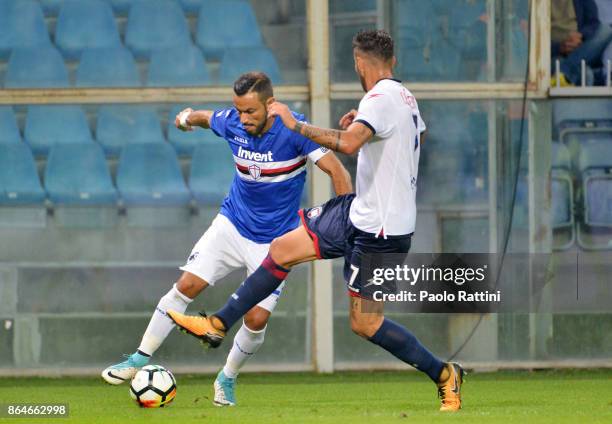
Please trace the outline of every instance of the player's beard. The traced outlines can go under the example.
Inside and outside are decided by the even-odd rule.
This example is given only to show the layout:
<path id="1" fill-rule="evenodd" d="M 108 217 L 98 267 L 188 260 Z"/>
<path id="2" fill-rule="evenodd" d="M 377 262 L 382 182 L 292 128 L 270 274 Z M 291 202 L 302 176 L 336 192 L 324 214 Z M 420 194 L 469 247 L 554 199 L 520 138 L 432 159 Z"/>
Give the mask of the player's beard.
<path id="1" fill-rule="evenodd" d="M 266 126 L 267 120 L 264 120 L 263 122 L 256 127 L 255 128 L 253 135 L 260 136 L 262 133 L 265 126 Z"/>
<path id="2" fill-rule="evenodd" d="M 263 123 L 259 124 L 256 126 L 248 125 L 250 126 L 245 126 L 245 130 L 250 134 L 254 136 L 260 136 L 268 120 L 264 120 Z"/>
<path id="3" fill-rule="evenodd" d="M 255 131 L 254 131 L 253 135 L 260 136 L 261 136 L 262 132 L 268 121 L 268 118 L 265 118 L 260 124 L 255 127 Z M 269 108 L 265 107 L 265 116 L 267 117 L 268 115 L 268 109 Z"/>

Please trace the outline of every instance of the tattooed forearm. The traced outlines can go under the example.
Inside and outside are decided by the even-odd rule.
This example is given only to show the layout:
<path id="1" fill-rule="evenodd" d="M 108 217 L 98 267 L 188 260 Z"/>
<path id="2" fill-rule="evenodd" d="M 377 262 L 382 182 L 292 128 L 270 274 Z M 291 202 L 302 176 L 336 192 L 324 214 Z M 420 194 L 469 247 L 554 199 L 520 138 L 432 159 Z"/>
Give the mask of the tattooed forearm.
<path id="1" fill-rule="evenodd" d="M 299 133 L 321 145 L 333 151 L 340 151 L 341 143 L 341 131 L 332 129 L 326 129 L 320 128 L 298 121 L 294 127 L 294 131 Z"/>

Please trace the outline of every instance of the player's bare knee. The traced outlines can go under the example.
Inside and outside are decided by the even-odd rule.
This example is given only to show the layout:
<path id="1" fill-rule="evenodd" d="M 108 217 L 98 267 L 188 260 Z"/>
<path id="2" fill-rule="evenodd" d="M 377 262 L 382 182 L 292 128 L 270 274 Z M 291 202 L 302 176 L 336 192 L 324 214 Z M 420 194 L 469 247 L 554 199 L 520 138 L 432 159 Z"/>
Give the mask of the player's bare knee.
<path id="1" fill-rule="evenodd" d="M 281 266 L 286 266 L 290 260 L 288 256 L 287 250 L 283 246 L 283 242 L 280 238 L 276 238 L 270 243 L 269 253 L 270 257 L 274 260 L 275 263 Z"/>
<path id="2" fill-rule="evenodd" d="M 359 321 L 351 320 L 351 330 L 357 335 L 363 338 L 368 338 L 370 337 L 369 332 L 369 328 L 367 324 Z"/>
<path id="3" fill-rule="evenodd" d="M 360 314 L 360 315 L 351 317 L 351 328 L 353 332 L 361 337 L 368 339 L 372 337 L 376 333 L 380 327 L 384 318 L 382 316 L 373 314 Z"/>
<path id="4" fill-rule="evenodd" d="M 247 328 L 253 331 L 258 331 L 262 330 L 266 327 L 270 314 L 271 313 L 261 308 L 255 307 L 246 314 L 243 319 L 245 324 Z"/>
<path id="5" fill-rule="evenodd" d="M 202 291 L 207 287 L 208 283 L 202 279 L 185 271 L 178 281 L 176 285 L 177 289 L 183 294 L 193 299 Z"/>

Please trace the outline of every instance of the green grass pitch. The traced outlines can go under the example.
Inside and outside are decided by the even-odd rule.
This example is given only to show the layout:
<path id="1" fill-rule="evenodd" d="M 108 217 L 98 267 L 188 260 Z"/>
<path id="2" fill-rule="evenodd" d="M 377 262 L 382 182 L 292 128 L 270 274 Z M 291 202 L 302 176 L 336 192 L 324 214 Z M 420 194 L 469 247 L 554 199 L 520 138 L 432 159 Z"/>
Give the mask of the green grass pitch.
<path id="1" fill-rule="evenodd" d="M 435 387 L 423 375 L 413 372 L 346 372 L 329 375 L 318 375 L 306 373 L 286 374 L 245 374 L 240 376 L 237 393 L 239 406 L 232 408 L 217 408 L 211 404 L 213 376 L 177 375 L 178 392 L 174 403 L 163 409 L 140 409 L 129 397 L 127 385 L 110 386 L 95 378 L 22 379 L 10 378 L 0 379 L 0 403 L 22 402 L 39 403 L 69 403 L 70 417 L 63 419 L 0 419 L 0 422 L 98 423 L 162 423 L 166 424 L 207 423 L 368 423 L 434 423 L 441 422 L 464 423 L 612 423 L 612 370 L 474 373 L 468 375 L 463 394 L 464 408 L 457 414 L 439 413 Z"/>

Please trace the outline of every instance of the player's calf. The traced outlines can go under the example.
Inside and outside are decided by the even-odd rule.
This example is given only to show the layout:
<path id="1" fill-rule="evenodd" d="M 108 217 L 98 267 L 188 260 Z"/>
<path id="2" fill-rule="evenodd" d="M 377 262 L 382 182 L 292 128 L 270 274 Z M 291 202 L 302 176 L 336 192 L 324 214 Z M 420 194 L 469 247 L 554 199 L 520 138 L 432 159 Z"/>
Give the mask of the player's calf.
<path id="1" fill-rule="evenodd" d="M 356 297 L 350 296 L 350 318 L 351 330 L 356 334 L 366 339 L 371 338 L 378 330 L 382 324 L 384 317 L 382 311 L 382 305 L 380 302 L 376 302 Z"/>

